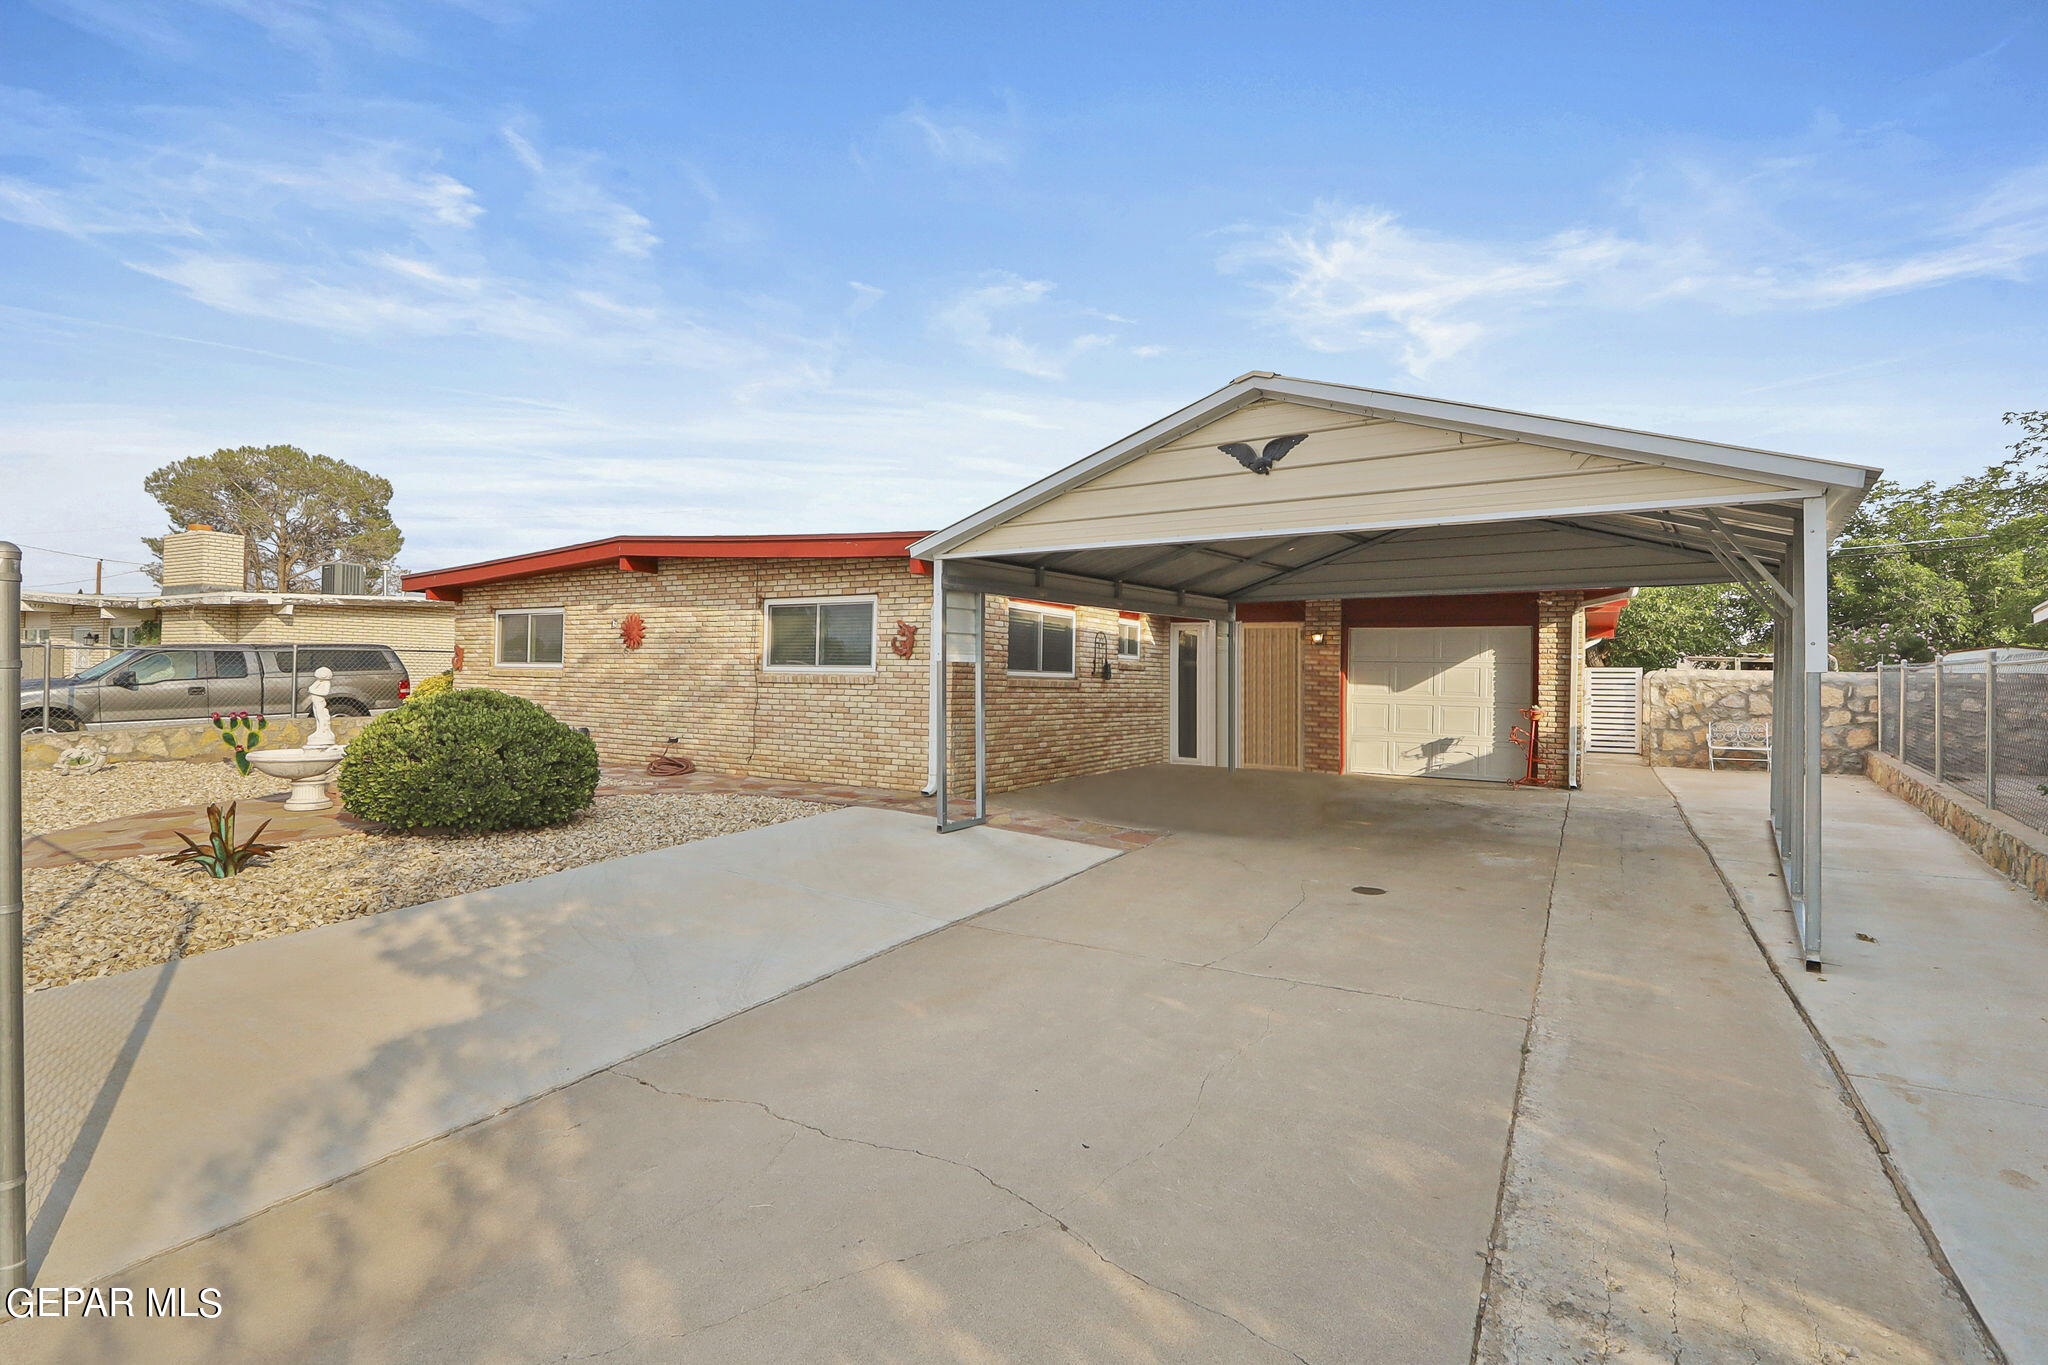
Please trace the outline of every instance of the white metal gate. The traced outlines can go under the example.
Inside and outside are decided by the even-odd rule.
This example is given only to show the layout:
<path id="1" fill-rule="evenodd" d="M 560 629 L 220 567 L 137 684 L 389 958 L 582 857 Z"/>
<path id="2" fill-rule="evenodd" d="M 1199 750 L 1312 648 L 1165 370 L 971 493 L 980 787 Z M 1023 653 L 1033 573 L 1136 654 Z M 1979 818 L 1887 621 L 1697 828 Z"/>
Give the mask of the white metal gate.
<path id="1" fill-rule="evenodd" d="M 1640 724 L 1642 668 L 1595 667 L 1588 669 L 1588 720 L 1586 750 L 1590 752 L 1634 754 L 1640 752 Z"/>

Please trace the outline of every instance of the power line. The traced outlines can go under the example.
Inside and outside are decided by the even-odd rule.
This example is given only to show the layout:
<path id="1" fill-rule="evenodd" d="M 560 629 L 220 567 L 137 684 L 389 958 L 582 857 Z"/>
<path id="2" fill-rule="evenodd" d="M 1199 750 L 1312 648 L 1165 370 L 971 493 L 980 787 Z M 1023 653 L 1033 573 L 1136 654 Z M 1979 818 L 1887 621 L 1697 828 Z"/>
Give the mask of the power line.
<path id="1" fill-rule="evenodd" d="M 1957 544 L 1994 538 L 1991 533 L 1967 536 L 1910 540 L 1852 545 L 1843 547 L 1833 552 L 1838 556 L 1846 554 L 1884 550 Z"/>
<path id="2" fill-rule="evenodd" d="M 106 556 L 65 551 L 33 545 L 22 544 L 22 548 L 52 554 L 107 563 L 131 565 L 136 568 L 145 568 L 149 565 L 145 562 L 122 560 Z"/>

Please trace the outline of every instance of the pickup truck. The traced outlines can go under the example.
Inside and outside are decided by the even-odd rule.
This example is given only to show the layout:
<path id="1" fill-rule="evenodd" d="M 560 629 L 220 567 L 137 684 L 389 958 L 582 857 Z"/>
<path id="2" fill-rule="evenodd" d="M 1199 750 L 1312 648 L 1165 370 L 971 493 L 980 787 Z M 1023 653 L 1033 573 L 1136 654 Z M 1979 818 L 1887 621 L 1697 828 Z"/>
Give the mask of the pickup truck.
<path id="1" fill-rule="evenodd" d="M 47 727 L 41 686 L 24 687 L 21 712 L 22 731 L 73 731 L 108 722 L 201 719 L 224 712 L 282 715 L 311 711 L 303 693 L 318 667 L 329 667 L 333 676 L 328 708 L 334 716 L 361 715 L 395 706 L 410 694 L 410 680 L 396 651 L 384 645 L 245 645 L 157 645 L 128 649 L 71 677 L 50 680 Z"/>

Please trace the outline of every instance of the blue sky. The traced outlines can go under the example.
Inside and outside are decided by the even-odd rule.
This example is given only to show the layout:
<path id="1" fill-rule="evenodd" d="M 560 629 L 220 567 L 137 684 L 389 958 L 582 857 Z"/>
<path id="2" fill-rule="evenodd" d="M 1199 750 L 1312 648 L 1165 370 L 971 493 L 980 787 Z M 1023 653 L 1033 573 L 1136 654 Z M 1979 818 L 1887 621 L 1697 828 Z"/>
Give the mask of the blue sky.
<path id="1" fill-rule="evenodd" d="M 2048 18 L 2029 4 L 834 6 L 544 3 L 540 0 L 5 0 L 0 9 L 0 455 L 8 492 L 0 533 L 33 545 L 139 561 L 136 537 L 163 529 L 139 482 L 157 464 L 224 445 L 294 442 L 391 477 L 411 568 L 614 534 L 920 528 L 942 524 L 1254 368 L 1353 382 L 1874 463 L 1915 479 L 1982 467 L 2010 440 L 1998 415 L 2048 402 Z M 36 552 L 29 583 L 73 586 L 92 566 Z"/>

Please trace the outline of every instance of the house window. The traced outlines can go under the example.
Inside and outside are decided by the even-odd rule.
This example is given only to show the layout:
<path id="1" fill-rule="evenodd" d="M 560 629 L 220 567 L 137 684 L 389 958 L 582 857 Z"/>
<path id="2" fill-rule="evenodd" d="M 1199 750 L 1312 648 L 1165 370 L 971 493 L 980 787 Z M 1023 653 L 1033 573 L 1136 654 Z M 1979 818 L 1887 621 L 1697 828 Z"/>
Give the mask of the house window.
<path id="1" fill-rule="evenodd" d="M 1118 640 L 1117 657 L 1122 660 L 1138 660 L 1141 656 L 1141 646 L 1143 630 L 1141 619 L 1121 618 L 1118 625 Z"/>
<path id="2" fill-rule="evenodd" d="M 109 626 L 108 633 L 109 644 L 116 648 L 127 648 L 139 643 L 138 637 L 140 630 L 139 626 L 121 625 Z"/>
<path id="3" fill-rule="evenodd" d="M 559 667 L 563 660 L 564 618 L 562 609 L 502 611 L 497 613 L 497 664 L 513 666 Z"/>
<path id="4" fill-rule="evenodd" d="M 1008 672 L 1012 675 L 1074 677 L 1075 641 L 1073 609 L 1011 603 L 1008 620 L 1009 648 Z"/>
<path id="5" fill-rule="evenodd" d="M 765 622 L 764 666 L 771 670 L 860 672 L 874 669 L 876 599 L 872 597 L 829 597 L 773 600 L 764 604 Z"/>

